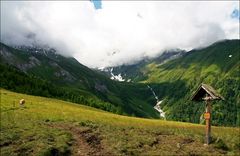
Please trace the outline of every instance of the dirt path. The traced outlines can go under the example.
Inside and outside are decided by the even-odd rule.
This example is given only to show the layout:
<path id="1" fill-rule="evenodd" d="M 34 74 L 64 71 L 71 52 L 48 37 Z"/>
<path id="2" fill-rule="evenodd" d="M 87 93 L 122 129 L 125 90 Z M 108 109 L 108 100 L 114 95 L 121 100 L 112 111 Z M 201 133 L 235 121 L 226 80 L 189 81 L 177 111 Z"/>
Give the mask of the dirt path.
<path id="1" fill-rule="evenodd" d="M 64 130 L 72 134 L 73 138 L 73 141 L 71 147 L 72 147 L 72 151 L 71 154 L 75 156 L 85 156 L 89 155 L 90 156 L 106 156 L 111 155 L 111 153 L 106 151 L 103 147 L 101 143 L 101 140 L 100 135 L 89 128 L 87 127 L 78 127 L 73 125 L 65 124 L 53 124 L 55 125 L 51 125 L 51 127 L 59 129 Z"/>

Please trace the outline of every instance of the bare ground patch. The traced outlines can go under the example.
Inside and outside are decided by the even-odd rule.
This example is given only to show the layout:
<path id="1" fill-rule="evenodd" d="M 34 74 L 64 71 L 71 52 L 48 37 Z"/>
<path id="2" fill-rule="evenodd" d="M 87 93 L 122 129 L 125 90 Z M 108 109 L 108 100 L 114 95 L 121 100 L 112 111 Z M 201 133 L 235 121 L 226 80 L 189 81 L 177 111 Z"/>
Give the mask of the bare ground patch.
<path id="1" fill-rule="evenodd" d="M 189 137 L 185 137 L 174 135 L 158 135 L 153 143 L 151 144 L 150 145 L 151 148 L 156 147 L 154 148 L 158 150 L 155 150 L 154 154 L 165 155 L 169 155 L 167 154 L 174 155 L 220 155 L 218 156 L 227 154 L 227 152 L 223 150 L 214 148 L 212 144 L 208 146 L 204 146 L 203 143 L 197 140 L 193 139 Z"/>
<path id="2" fill-rule="evenodd" d="M 99 134 L 99 133 L 93 131 L 91 128 L 87 127 L 79 127 L 74 125 L 66 124 L 51 124 L 50 126 L 54 128 L 60 129 L 68 132 L 72 134 L 73 140 L 67 144 L 72 148 L 71 154 L 75 156 L 87 156 L 85 155 L 94 156 L 106 156 L 111 155 L 111 153 L 105 150 L 102 144 L 101 145 L 101 140 L 102 140 Z"/>

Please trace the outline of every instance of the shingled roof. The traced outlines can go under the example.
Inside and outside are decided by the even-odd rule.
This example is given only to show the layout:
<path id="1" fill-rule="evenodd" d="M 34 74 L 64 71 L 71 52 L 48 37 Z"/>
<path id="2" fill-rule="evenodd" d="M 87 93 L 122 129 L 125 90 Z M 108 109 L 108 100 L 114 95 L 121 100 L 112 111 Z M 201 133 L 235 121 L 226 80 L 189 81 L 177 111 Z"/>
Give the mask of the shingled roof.
<path id="1" fill-rule="evenodd" d="M 211 97 L 211 100 L 224 100 L 224 98 L 218 93 L 217 92 L 214 88 L 209 85 L 204 84 L 202 83 L 198 88 L 197 90 L 192 97 L 191 100 L 196 101 L 200 101 L 204 100 L 204 99 L 206 96 L 207 95 Z"/>

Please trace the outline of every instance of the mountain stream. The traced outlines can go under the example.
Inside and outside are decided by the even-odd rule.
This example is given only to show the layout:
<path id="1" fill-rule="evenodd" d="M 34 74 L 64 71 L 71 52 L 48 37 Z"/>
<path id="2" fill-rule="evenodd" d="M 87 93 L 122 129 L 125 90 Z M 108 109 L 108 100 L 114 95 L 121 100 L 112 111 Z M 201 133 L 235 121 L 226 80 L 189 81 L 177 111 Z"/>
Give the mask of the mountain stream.
<path id="1" fill-rule="evenodd" d="M 154 105 L 154 109 L 158 111 L 160 113 L 160 117 L 166 118 L 165 117 L 165 112 L 162 111 L 164 110 L 162 110 L 160 105 L 163 101 L 164 100 L 159 100 L 158 96 L 156 94 L 152 88 L 148 85 L 147 86 L 151 91 L 153 95 L 157 102 L 155 106 Z"/>

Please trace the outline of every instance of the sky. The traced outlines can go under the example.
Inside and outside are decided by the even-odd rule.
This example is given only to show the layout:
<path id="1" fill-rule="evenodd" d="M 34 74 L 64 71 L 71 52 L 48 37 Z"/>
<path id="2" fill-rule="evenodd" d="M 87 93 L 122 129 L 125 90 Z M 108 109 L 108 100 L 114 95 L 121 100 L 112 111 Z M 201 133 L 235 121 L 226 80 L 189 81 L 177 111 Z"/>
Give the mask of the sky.
<path id="1" fill-rule="evenodd" d="M 1 1 L 1 42 L 6 44 L 15 46 L 20 45 L 48 45 L 54 48 L 62 55 L 75 57 L 79 62 L 92 68 L 115 66 L 126 64 L 132 64 L 144 58 L 150 58 L 158 56 L 165 50 L 178 48 L 188 50 L 207 46 L 217 41 L 225 39 L 239 39 L 239 1 L 139 1 L 98 1 L 93 1 L 30 1 Z"/>
<path id="2" fill-rule="evenodd" d="M 101 4 L 102 3 L 101 0 L 91 0 L 93 3 L 96 10 L 98 9 L 102 9 Z"/>

